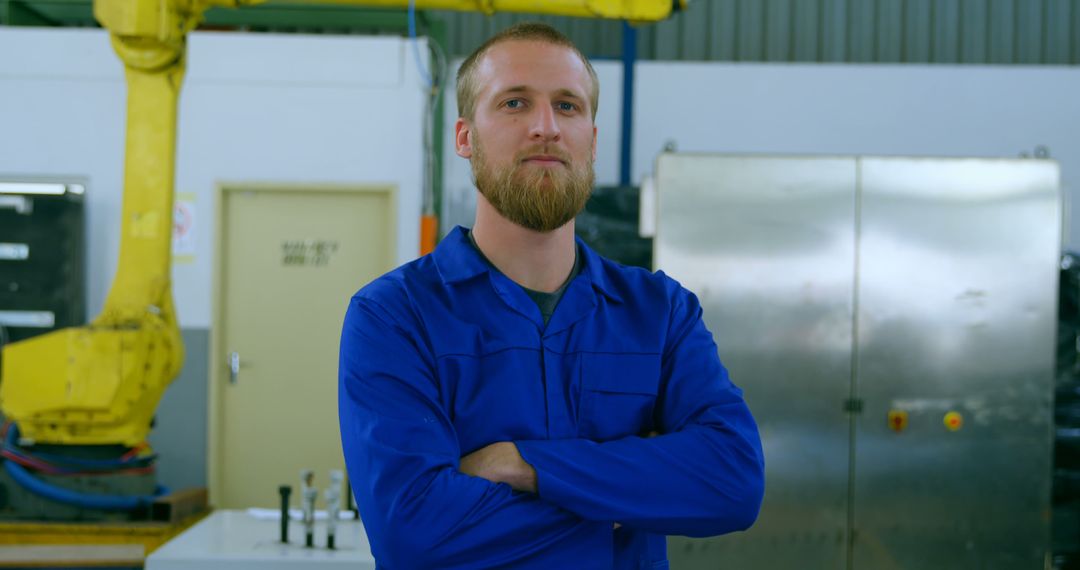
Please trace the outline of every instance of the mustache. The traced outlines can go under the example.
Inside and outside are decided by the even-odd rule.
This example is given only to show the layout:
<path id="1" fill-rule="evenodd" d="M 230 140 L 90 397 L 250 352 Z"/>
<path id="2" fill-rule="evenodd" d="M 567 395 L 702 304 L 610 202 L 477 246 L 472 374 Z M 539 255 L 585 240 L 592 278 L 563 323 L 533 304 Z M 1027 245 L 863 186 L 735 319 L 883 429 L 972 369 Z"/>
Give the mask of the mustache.
<path id="1" fill-rule="evenodd" d="M 536 146 L 527 149 L 516 154 L 514 158 L 516 164 L 521 164 L 528 158 L 532 156 L 543 155 L 555 157 L 567 165 L 572 163 L 570 155 L 564 151 L 549 148 L 545 146 Z"/>

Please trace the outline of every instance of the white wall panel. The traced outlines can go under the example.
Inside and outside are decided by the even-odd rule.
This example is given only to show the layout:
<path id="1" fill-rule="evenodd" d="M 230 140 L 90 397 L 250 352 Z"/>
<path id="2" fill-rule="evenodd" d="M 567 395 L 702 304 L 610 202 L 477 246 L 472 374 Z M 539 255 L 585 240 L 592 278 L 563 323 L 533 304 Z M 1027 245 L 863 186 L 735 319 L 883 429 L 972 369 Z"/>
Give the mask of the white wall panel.
<path id="1" fill-rule="evenodd" d="M 1080 201 L 1080 104 L 1080 69 L 1063 67 L 973 66 L 746 64 L 640 62 L 636 75 L 633 169 L 635 182 L 653 169 L 653 162 L 667 140 L 675 141 L 680 151 L 780 154 L 825 154 L 1014 157 L 1044 144 L 1061 164 L 1067 202 Z M 1066 209 L 1065 246 L 1080 249 L 1080 224 L 1071 223 Z"/>
<path id="2" fill-rule="evenodd" d="M 418 254 L 422 175 L 421 126 L 424 98 L 422 80 L 407 42 L 397 37 L 335 37 L 259 34 L 195 33 L 190 36 L 188 71 L 180 102 L 176 191 L 194 193 L 197 212 L 195 263 L 174 266 L 174 290 L 181 326 L 203 328 L 210 325 L 216 186 L 221 183 L 393 183 L 399 187 L 398 262 L 406 262 Z M 99 312 L 114 274 L 118 250 L 126 92 L 122 68 L 104 32 L 96 30 L 0 28 L 0 178 L 83 177 L 87 179 L 88 311 L 91 317 Z"/>
<path id="3" fill-rule="evenodd" d="M 50 30 L 0 27 L 0 177 L 33 179 L 49 177 L 73 177 L 86 179 L 86 260 L 87 312 L 91 317 L 99 312 L 115 270 L 118 251 L 118 221 L 122 187 L 125 108 L 125 89 L 122 65 L 113 53 L 107 35 L 100 31 L 71 29 Z"/>

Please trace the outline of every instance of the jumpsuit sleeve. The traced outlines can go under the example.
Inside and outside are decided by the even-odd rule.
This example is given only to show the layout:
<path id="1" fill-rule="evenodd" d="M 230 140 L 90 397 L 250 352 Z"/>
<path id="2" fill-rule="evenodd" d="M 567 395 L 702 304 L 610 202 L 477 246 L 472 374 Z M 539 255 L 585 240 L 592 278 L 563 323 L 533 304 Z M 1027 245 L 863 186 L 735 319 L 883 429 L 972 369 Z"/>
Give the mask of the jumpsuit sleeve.
<path id="1" fill-rule="evenodd" d="M 633 436 L 601 443 L 583 439 L 515 442 L 524 460 L 536 469 L 539 496 L 590 520 L 614 521 L 628 527 L 657 533 L 701 537 L 718 535 L 749 528 L 757 518 L 764 492 L 764 460 L 757 427 L 739 388 L 733 384 L 719 358 L 715 341 L 703 322 L 701 306 L 694 295 L 674 283 L 670 305 L 672 312 L 662 354 L 660 392 L 654 413 L 660 435 L 649 438 Z"/>
<path id="2" fill-rule="evenodd" d="M 339 371 L 339 417 L 343 450 L 350 480 L 374 556 L 382 569 L 446 568 L 512 568 L 597 567 L 605 565 L 597 557 L 611 554 L 612 525 L 588 521 L 533 494 L 515 492 L 509 487 L 459 472 L 461 450 L 454 428 L 440 402 L 433 357 L 419 347 L 418 338 L 375 301 L 355 297 L 347 312 L 341 341 Z"/>

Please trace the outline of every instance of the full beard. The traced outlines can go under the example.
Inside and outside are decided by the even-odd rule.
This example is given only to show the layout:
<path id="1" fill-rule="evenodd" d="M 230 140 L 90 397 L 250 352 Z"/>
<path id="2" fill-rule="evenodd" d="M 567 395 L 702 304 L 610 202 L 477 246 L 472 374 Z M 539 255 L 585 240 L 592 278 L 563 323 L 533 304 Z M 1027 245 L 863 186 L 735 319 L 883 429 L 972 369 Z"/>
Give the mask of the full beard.
<path id="1" fill-rule="evenodd" d="M 477 140 L 472 161 L 475 185 L 492 206 L 505 218 L 518 225 L 531 230 L 544 233 L 550 232 L 566 224 L 582 211 L 591 193 L 594 181 L 593 161 L 587 160 L 579 164 L 572 161 L 567 156 L 558 155 L 564 162 L 564 166 L 551 168 L 530 166 L 524 163 L 524 158 L 538 154 L 552 154 L 550 149 L 538 148 L 529 149 L 516 155 L 511 165 L 504 167 L 495 167 L 487 163 L 482 147 Z"/>

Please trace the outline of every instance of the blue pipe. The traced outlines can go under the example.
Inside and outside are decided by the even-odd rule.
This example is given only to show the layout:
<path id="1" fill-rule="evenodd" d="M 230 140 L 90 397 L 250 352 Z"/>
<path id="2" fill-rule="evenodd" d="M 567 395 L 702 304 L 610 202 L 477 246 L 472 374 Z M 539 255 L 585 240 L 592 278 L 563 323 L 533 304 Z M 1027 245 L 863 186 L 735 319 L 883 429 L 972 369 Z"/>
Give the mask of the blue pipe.
<path id="1" fill-rule="evenodd" d="M 410 0 L 408 6 L 407 18 L 408 28 L 408 35 L 411 40 L 416 65 L 429 90 L 434 86 L 433 79 L 426 70 L 422 63 L 417 45 L 416 19 L 415 0 Z"/>
<path id="2" fill-rule="evenodd" d="M 622 58 L 623 66 L 623 92 L 620 175 L 620 186 L 627 186 L 631 185 L 631 157 L 633 126 L 633 105 L 634 69 L 637 56 L 637 30 L 624 21 L 623 26 Z"/>
<path id="3" fill-rule="evenodd" d="M 4 465 L 5 471 L 19 484 L 31 492 L 51 500 L 83 508 L 111 511 L 130 511 L 140 507 L 147 506 L 159 497 L 170 493 L 167 488 L 161 485 L 157 486 L 152 496 L 114 496 L 82 493 L 49 484 L 34 477 L 21 466 L 10 460 L 5 460 Z M 13 422 L 9 427 L 5 446 L 14 448 L 17 437 L 17 427 Z"/>

